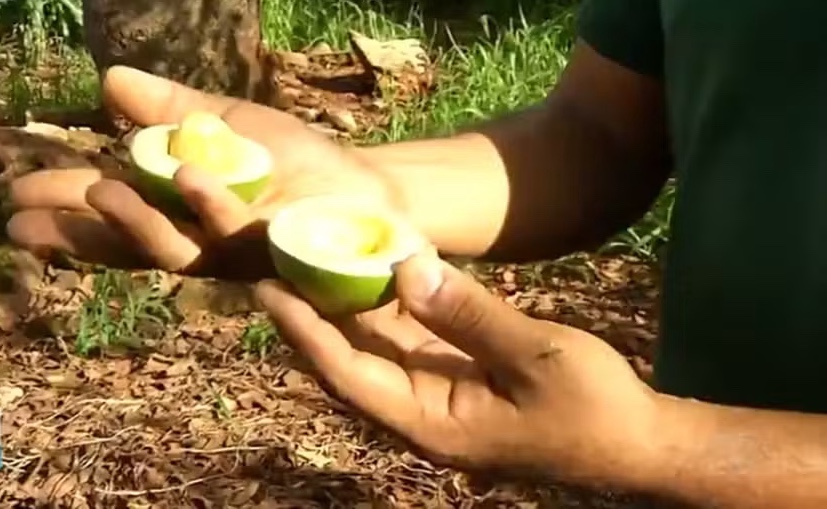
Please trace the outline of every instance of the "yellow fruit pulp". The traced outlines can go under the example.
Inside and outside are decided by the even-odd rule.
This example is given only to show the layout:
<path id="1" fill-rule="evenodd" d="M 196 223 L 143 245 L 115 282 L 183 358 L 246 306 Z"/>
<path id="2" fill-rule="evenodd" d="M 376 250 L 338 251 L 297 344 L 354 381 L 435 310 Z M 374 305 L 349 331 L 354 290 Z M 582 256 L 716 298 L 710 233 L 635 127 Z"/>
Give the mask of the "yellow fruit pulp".
<path id="1" fill-rule="evenodd" d="M 349 257 L 362 257 L 382 254 L 389 246 L 392 235 L 390 228 L 385 222 L 377 218 L 361 216 L 347 217 L 328 217 L 317 217 L 310 219 L 302 226 L 307 236 L 306 250 L 332 257 L 342 256 Z"/>
<path id="2" fill-rule="evenodd" d="M 241 156 L 239 152 L 242 148 L 237 135 L 219 116 L 203 112 L 194 112 L 185 117 L 178 128 L 170 133 L 168 150 L 170 155 L 184 163 L 193 165 L 208 172 L 215 174 L 230 174 L 237 170 Z"/>

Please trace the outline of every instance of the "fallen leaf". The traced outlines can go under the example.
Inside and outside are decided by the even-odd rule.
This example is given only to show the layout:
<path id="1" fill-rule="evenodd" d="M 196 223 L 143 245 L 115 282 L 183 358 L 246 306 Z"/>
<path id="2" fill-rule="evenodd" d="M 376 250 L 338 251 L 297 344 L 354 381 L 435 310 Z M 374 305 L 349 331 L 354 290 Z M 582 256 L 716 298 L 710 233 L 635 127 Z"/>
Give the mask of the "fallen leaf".
<path id="1" fill-rule="evenodd" d="M 356 120 L 351 112 L 340 108 L 329 108 L 324 110 L 321 118 L 337 128 L 352 134 L 358 131 L 359 127 Z"/>
<path id="2" fill-rule="evenodd" d="M 69 134 L 67 130 L 59 126 L 43 122 L 28 122 L 22 130 L 28 133 L 39 134 L 62 141 L 69 141 Z"/>
<path id="3" fill-rule="evenodd" d="M 142 475 L 146 482 L 148 487 L 152 489 L 157 489 L 165 487 L 167 483 L 166 478 L 158 469 L 152 466 L 145 466 Z"/>
<path id="4" fill-rule="evenodd" d="M 409 68 L 418 73 L 424 73 L 430 62 L 427 54 L 419 40 L 411 38 L 380 41 L 366 36 L 354 30 L 349 30 L 349 36 L 350 44 L 356 56 L 367 70 L 377 70 L 394 74 Z"/>
<path id="5" fill-rule="evenodd" d="M 175 363 L 167 368 L 166 368 L 165 372 L 168 376 L 172 377 L 176 377 L 184 375 L 189 372 L 193 365 L 193 360 L 184 360 Z"/>
<path id="6" fill-rule="evenodd" d="M 317 109 L 300 106 L 296 106 L 291 112 L 296 116 L 304 121 L 309 123 L 314 122 L 319 119 L 321 115 L 321 111 Z"/>
<path id="7" fill-rule="evenodd" d="M 74 492 L 77 488 L 76 476 L 73 474 L 57 473 L 49 477 L 39 488 L 37 499 L 43 502 L 48 501 L 55 501 L 64 500 L 66 496 Z"/>
<path id="8" fill-rule="evenodd" d="M 249 502 L 256 494 L 259 490 L 261 485 L 259 481 L 255 480 L 246 480 L 243 488 L 235 493 L 229 500 L 230 505 L 237 506 L 243 506 Z"/>
<path id="9" fill-rule="evenodd" d="M 59 470 L 63 472 L 70 472 L 72 468 L 73 458 L 71 451 L 61 450 L 56 452 L 49 454 L 49 458 L 54 466 Z"/>
<path id="10" fill-rule="evenodd" d="M 22 388 L 15 386 L 0 386 L 0 409 L 4 410 L 9 407 L 17 400 L 24 396 L 24 392 Z"/>
<path id="11" fill-rule="evenodd" d="M 126 358 L 124 359 L 116 359 L 109 362 L 108 366 L 110 374 L 118 377 L 127 376 L 131 373 L 132 363 L 131 359 Z"/>
<path id="12" fill-rule="evenodd" d="M 317 56 L 333 53 L 333 49 L 328 43 L 324 42 L 319 42 L 312 46 L 307 52 L 308 55 Z"/>
<path id="13" fill-rule="evenodd" d="M 304 382 L 304 376 L 300 372 L 296 370 L 291 369 L 286 372 L 282 378 L 282 381 L 288 389 L 293 389 L 298 388 L 302 386 Z"/>
<path id="14" fill-rule="evenodd" d="M 286 51 L 276 51 L 275 55 L 284 69 L 291 68 L 306 69 L 310 64 L 308 56 L 303 53 Z"/>
<path id="15" fill-rule="evenodd" d="M 57 373 L 51 374 L 45 376 L 47 382 L 52 386 L 56 388 L 73 390 L 83 386 L 83 381 L 81 380 L 75 375 L 71 373 Z"/>
<path id="16" fill-rule="evenodd" d="M 150 357 L 147 361 L 142 370 L 143 373 L 150 374 L 157 373 L 161 373 L 167 370 L 170 365 L 164 362 L 159 361 L 154 357 Z"/>
<path id="17" fill-rule="evenodd" d="M 295 451 L 296 455 L 305 460 L 312 466 L 316 468 L 323 468 L 332 463 L 333 459 L 316 450 L 306 449 L 298 446 Z"/>

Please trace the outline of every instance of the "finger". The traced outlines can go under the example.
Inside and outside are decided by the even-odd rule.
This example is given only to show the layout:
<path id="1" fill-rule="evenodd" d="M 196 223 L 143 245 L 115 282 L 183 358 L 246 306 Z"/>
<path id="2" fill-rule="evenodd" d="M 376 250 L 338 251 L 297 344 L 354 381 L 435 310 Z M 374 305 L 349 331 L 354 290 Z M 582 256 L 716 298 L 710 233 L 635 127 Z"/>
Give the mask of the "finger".
<path id="1" fill-rule="evenodd" d="M 430 336 L 430 331 L 415 328 L 417 324 L 409 317 L 400 315 L 398 308 L 398 301 L 394 301 L 381 308 L 359 314 L 339 317 L 331 321 L 348 339 L 355 348 L 380 356 L 398 364 L 402 365 L 406 354 L 413 350 L 423 342 L 423 333 Z"/>
<path id="2" fill-rule="evenodd" d="M 219 181 L 208 174 L 191 166 L 184 165 L 175 173 L 174 182 L 188 204 L 198 215 L 202 226 L 210 235 L 216 238 L 228 237 L 235 234 L 256 220 L 251 208 L 233 192 Z"/>
<path id="3" fill-rule="evenodd" d="M 284 284 L 274 281 L 266 280 L 256 285 L 255 294 L 272 319 L 276 327 L 311 363 L 338 395 L 375 419 L 397 431 L 410 429 L 412 420 L 418 415 L 418 405 L 414 399 L 410 381 L 404 371 L 397 365 L 385 359 L 355 349 L 336 327 L 319 317 L 310 305 L 292 294 Z"/>
<path id="4" fill-rule="evenodd" d="M 208 94 L 171 80 L 167 79 L 129 67 L 121 66 L 113 66 L 107 70 L 103 82 L 103 93 L 106 104 L 139 125 L 149 125 L 165 123 L 177 123 L 187 114 L 193 111 L 204 111 L 223 116 L 232 107 L 243 104 L 240 100 L 224 96 Z"/>
<path id="5" fill-rule="evenodd" d="M 474 358 L 488 368 L 513 377 L 533 379 L 533 361 L 548 352 L 552 345 L 546 328 L 539 327 L 527 317 L 492 295 L 480 284 L 447 263 L 431 255 L 416 255 L 397 266 L 397 290 L 403 303 L 414 318 L 437 335 Z"/>
<path id="6" fill-rule="evenodd" d="M 7 224 L 7 233 L 13 243 L 43 257 L 54 251 L 62 252 L 87 262 L 122 268 L 144 268 L 149 265 L 118 232 L 104 222 L 100 217 L 87 213 L 63 212 L 52 209 L 29 209 L 13 215 Z"/>
<path id="7" fill-rule="evenodd" d="M 41 208 L 47 208 L 66 209 L 82 211 L 93 211 L 92 207 L 86 202 L 86 192 L 88 188 L 103 178 L 101 171 L 96 169 L 75 169 L 70 170 L 43 170 L 27 174 L 12 181 L 9 190 L 9 198 L 14 209 Z"/>
<path id="8" fill-rule="evenodd" d="M 115 228 L 132 241 L 135 248 L 153 261 L 159 268 L 170 271 L 181 271 L 191 266 L 193 262 L 199 259 L 201 252 L 200 246 L 191 238 L 180 231 L 164 214 L 150 206 L 133 190 L 122 182 L 104 179 L 87 189 L 87 202 Z"/>

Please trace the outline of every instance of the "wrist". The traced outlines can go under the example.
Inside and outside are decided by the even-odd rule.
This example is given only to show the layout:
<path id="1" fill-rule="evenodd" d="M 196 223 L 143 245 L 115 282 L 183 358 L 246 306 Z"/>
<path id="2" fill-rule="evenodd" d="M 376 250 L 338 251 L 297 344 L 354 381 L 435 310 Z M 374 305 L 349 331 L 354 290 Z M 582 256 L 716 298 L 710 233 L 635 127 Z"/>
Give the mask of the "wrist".
<path id="1" fill-rule="evenodd" d="M 355 162 L 356 166 L 380 184 L 378 193 L 381 198 L 402 212 L 409 213 L 410 209 L 410 200 L 405 190 L 404 183 L 396 172 L 391 171 L 392 165 L 382 157 L 383 152 L 378 150 L 383 149 L 387 150 L 387 146 L 352 146 L 344 148 L 349 158 Z"/>
<path id="2" fill-rule="evenodd" d="M 697 445 L 708 432 L 710 424 L 705 411 L 705 404 L 696 400 L 682 398 L 658 393 L 655 397 L 655 418 L 649 441 L 646 447 L 647 459 L 639 477 L 634 480 L 634 489 L 657 496 L 673 498 L 679 495 L 676 482 L 684 476 L 687 466 L 696 463 Z"/>
<path id="3" fill-rule="evenodd" d="M 387 186 L 389 199 L 441 252 L 456 256 L 479 256 L 488 250 L 501 233 L 509 202 L 509 188 L 507 176 L 497 153 L 488 141 L 480 135 L 472 134 L 437 139 L 405 142 L 383 145 L 353 148 L 351 152 L 364 168 L 379 178 Z"/>

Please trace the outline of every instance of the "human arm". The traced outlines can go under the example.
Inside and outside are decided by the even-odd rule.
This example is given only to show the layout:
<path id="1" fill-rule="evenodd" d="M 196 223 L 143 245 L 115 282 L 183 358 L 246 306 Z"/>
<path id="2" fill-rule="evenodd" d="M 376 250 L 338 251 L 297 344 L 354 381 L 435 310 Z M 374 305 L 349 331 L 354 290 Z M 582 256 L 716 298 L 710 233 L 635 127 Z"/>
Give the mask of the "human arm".
<path id="1" fill-rule="evenodd" d="M 660 395 L 656 456 L 646 470 L 648 474 L 634 487 L 698 506 L 728 509 L 790 508 L 805 509 L 827 507 L 827 416 L 823 415 L 725 406 Z"/>
<path id="2" fill-rule="evenodd" d="M 397 187 L 410 216 L 441 250 L 450 254 L 513 261 L 555 257 L 598 244 L 645 213 L 664 183 L 670 168 L 661 84 L 656 79 L 628 69 L 602 56 L 583 41 L 578 42 L 563 74 L 545 101 L 526 109 L 467 129 L 451 137 L 395 143 L 356 149 Z"/>
<path id="3" fill-rule="evenodd" d="M 418 256 L 397 267 L 397 290 L 406 314 L 384 309 L 332 322 L 325 321 L 283 284 L 264 282 L 256 292 L 285 339 L 309 359 L 315 371 L 335 393 L 373 419 L 399 433 L 432 461 L 474 471 L 494 471 L 499 479 L 526 475 L 546 483 L 563 481 L 596 489 L 609 488 L 702 507 L 729 509 L 821 508 L 827 506 L 827 416 L 716 405 L 662 394 L 640 381 L 625 359 L 606 342 L 586 332 L 551 322 L 529 318 L 494 296 L 454 267 Z"/>
<path id="4" fill-rule="evenodd" d="M 654 0 L 596 1 L 603 21 L 598 31 L 613 34 L 615 40 L 600 43 L 600 55 L 580 40 L 563 75 L 547 100 L 525 111 L 475 127 L 448 139 L 399 143 L 348 151 L 305 126 L 298 118 L 273 109 L 211 95 L 119 65 L 109 69 L 102 85 L 106 105 L 139 125 L 179 122 L 189 111 L 206 110 L 223 115 L 233 129 L 268 148 L 274 159 L 271 184 L 250 209 L 212 186 L 205 186 L 205 175 L 185 170 L 174 179 L 179 191 L 197 202 L 189 204 L 203 216 L 204 208 L 221 209 L 222 231 L 207 231 L 197 222 L 172 221 L 127 188 L 131 173 L 84 168 L 67 170 L 47 169 L 15 179 L 9 193 L 15 213 L 5 228 L 15 244 L 38 253 L 63 252 L 82 260 L 120 267 L 155 267 L 177 272 L 246 279 L 271 274 L 272 268 L 262 248 L 264 224 L 274 209 L 301 197 L 323 193 L 357 193 L 384 199 L 394 195 L 412 212 L 412 216 L 443 252 L 513 261 L 548 258 L 595 245 L 642 214 L 664 182 L 669 168 L 661 86 L 655 73 L 617 54 L 626 41 L 637 41 L 641 20 L 653 24 L 640 3 Z M 625 4 L 627 16 L 601 13 Z M 645 40 L 626 53 L 640 56 Z M 596 29 L 585 30 L 592 46 Z"/>

